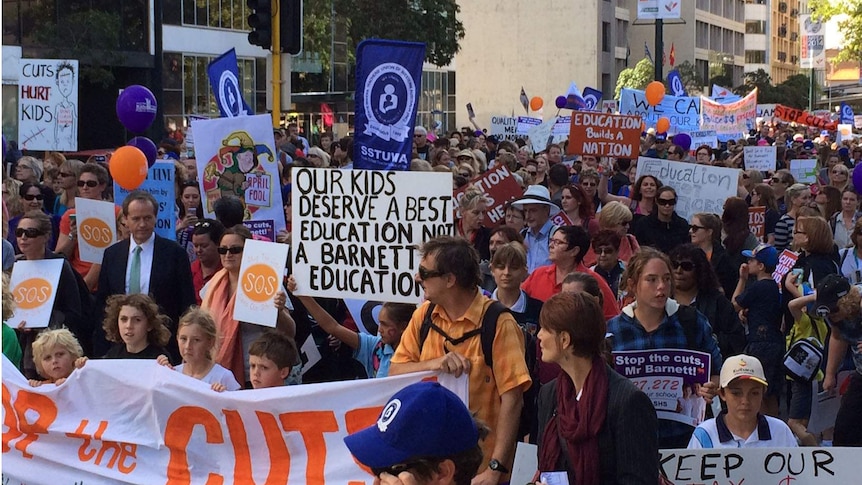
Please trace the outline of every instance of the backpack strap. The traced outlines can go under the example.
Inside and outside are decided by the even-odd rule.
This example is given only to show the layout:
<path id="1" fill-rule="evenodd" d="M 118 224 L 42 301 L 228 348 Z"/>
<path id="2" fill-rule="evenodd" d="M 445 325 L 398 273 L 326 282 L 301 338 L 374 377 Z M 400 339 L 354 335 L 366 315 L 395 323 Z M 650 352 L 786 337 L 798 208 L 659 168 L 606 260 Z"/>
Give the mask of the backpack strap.
<path id="1" fill-rule="evenodd" d="M 481 343 L 486 365 L 490 368 L 493 368 L 493 345 L 496 334 L 498 320 L 502 313 L 507 312 L 512 313 L 507 307 L 498 301 L 493 300 L 491 304 L 486 310 L 484 314 L 481 329 Z"/>
<path id="2" fill-rule="evenodd" d="M 421 354 L 426 339 L 431 328 L 432 323 L 431 318 L 436 305 L 434 303 L 430 303 L 427 310 L 424 318 L 420 327 L 419 344 L 419 353 Z"/>
<path id="3" fill-rule="evenodd" d="M 687 348 L 690 350 L 696 349 L 698 344 L 696 337 L 697 337 L 697 311 L 694 307 L 686 305 L 680 305 L 676 315 L 685 335 Z"/>

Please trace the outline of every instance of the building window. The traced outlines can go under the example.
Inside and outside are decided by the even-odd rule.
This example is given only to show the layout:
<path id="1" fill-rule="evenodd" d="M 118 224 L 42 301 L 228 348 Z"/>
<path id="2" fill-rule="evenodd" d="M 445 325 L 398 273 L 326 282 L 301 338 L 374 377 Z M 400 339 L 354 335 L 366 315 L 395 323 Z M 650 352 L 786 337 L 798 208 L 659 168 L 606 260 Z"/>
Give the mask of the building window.
<path id="1" fill-rule="evenodd" d="M 750 20 L 745 22 L 745 32 L 748 34 L 766 34 L 766 21 L 760 20 Z"/>
<path id="2" fill-rule="evenodd" d="M 430 129 L 439 121 L 444 130 L 449 131 L 457 129 L 455 120 L 456 104 L 456 96 L 455 85 L 456 73 L 452 71 L 423 71 L 422 75 L 421 88 L 416 124 Z"/>
<path id="3" fill-rule="evenodd" d="M 766 64 L 767 60 L 766 52 L 758 50 L 745 50 L 745 62 L 751 64 Z"/>
<path id="4" fill-rule="evenodd" d="M 602 22 L 602 52 L 610 52 L 611 48 L 611 28 L 610 23 L 606 22 Z"/>
<path id="5" fill-rule="evenodd" d="M 164 7 L 163 20 L 165 24 L 174 25 L 192 25 L 243 31 L 248 31 L 247 18 L 250 12 L 244 0 L 162 0 Z"/>

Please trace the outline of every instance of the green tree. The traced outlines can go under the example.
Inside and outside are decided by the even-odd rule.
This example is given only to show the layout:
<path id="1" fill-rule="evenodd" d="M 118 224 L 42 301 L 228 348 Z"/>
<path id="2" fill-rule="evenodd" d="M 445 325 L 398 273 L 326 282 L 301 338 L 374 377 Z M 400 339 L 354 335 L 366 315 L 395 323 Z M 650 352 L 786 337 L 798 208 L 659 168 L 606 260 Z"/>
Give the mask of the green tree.
<path id="1" fill-rule="evenodd" d="M 744 97 L 756 88 L 758 89 L 758 99 L 763 98 L 767 93 L 773 89 L 771 77 L 764 69 L 758 69 L 757 71 L 745 73 L 744 82 L 745 83 L 733 89 L 734 93 Z"/>
<path id="2" fill-rule="evenodd" d="M 843 61 L 862 60 L 862 0 L 809 0 L 808 4 L 814 15 L 819 16 L 824 22 L 838 15 L 847 15 L 843 19 L 838 21 L 838 28 L 844 40 L 843 45 L 835 61 L 839 62 Z"/>
<path id="3" fill-rule="evenodd" d="M 704 83 L 696 68 L 690 61 L 686 60 L 675 67 L 679 71 L 680 77 L 689 96 L 697 96 L 703 93 L 702 92 Z"/>
<path id="4" fill-rule="evenodd" d="M 809 102 L 809 85 L 810 77 L 804 74 L 797 74 L 790 77 L 785 81 L 774 88 L 775 97 L 765 102 L 770 103 L 780 103 L 787 106 L 802 109 L 807 109 Z M 815 100 L 818 96 L 817 90 L 815 90 Z"/>
<path id="5" fill-rule="evenodd" d="M 644 57 L 634 68 L 627 68 L 620 72 L 615 89 L 615 99 L 619 100 L 622 88 L 628 88 L 642 90 L 653 80 L 654 74 L 654 70 L 653 63 Z"/>

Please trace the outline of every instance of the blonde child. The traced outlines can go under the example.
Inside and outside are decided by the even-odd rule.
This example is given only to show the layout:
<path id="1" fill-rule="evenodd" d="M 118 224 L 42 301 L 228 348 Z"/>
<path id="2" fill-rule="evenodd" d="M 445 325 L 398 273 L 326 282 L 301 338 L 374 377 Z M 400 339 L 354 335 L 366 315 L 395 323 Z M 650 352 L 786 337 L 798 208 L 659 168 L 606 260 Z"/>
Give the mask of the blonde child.
<path id="1" fill-rule="evenodd" d="M 241 389 L 232 372 L 214 362 L 213 357 L 217 343 L 217 332 L 215 322 L 211 314 L 207 311 L 195 306 L 189 309 L 179 320 L 177 335 L 178 346 L 183 363 L 177 366 L 175 370 L 185 375 L 211 384 L 213 390 L 220 392 L 227 390 L 232 391 Z M 167 357 L 162 355 L 157 359 L 160 364 L 170 366 Z"/>
<path id="2" fill-rule="evenodd" d="M 33 357 L 38 374 L 46 379 L 43 381 L 32 379 L 29 382 L 32 387 L 37 387 L 44 384 L 51 383 L 58 385 L 62 384 L 75 368 L 75 361 L 83 356 L 83 351 L 80 343 L 68 329 L 61 329 L 47 330 L 39 334 L 32 346 Z"/>
<path id="3" fill-rule="evenodd" d="M 103 322 L 103 326 L 108 340 L 115 343 L 104 357 L 110 359 L 156 359 L 160 356 L 167 358 L 168 353 L 165 348 L 170 338 L 170 332 L 167 327 L 168 317 L 159 313 L 158 306 L 148 295 L 139 294 L 115 295 L 107 300 L 106 316 Z"/>

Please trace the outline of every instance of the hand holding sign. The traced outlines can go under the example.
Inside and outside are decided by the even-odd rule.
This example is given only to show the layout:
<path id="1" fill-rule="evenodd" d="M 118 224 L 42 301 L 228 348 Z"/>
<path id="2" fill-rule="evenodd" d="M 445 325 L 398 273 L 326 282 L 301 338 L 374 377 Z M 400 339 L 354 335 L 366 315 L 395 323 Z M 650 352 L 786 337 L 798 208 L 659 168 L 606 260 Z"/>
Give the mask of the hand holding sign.
<path id="1" fill-rule="evenodd" d="M 281 278 L 287 259 L 289 246 L 284 244 L 260 241 L 250 239 L 245 241 L 233 317 L 237 320 L 272 327 L 276 326 L 279 308 L 283 308 L 286 301 L 286 294 L 282 291 Z"/>

